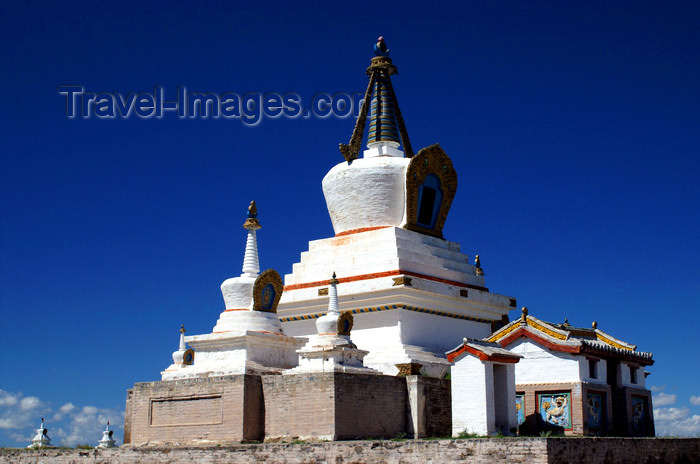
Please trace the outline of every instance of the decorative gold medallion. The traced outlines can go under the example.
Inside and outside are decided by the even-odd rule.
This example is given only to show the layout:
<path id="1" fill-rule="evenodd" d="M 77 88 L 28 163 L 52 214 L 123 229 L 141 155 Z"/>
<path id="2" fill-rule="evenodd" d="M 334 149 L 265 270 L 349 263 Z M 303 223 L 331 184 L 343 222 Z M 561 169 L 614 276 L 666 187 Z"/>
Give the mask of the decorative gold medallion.
<path id="1" fill-rule="evenodd" d="M 183 356 L 183 360 L 182 364 L 187 365 L 192 365 L 194 362 L 194 357 L 195 353 L 193 349 L 189 348 L 185 352 Z"/>
<path id="2" fill-rule="evenodd" d="M 337 321 L 337 331 L 338 335 L 345 335 L 349 336 L 352 328 L 354 319 L 352 313 L 348 311 L 342 313 L 339 317 Z"/>
<path id="3" fill-rule="evenodd" d="M 406 170 L 406 208 L 407 220 L 406 229 L 437 237 L 442 238 L 442 230 L 457 188 L 457 175 L 450 159 L 438 144 L 421 149 L 411 160 Z"/>
<path id="4" fill-rule="evenodd" d="M 283 282 L 281 277 L 278 272 L 273 269 L 269 269 L 262 272 L 258 277 L 255 282 L 253 290 L 253 299 L 254 301 L 253 310 L 258 311 L 275 313 L 279 302 L 283 292 Z"/>

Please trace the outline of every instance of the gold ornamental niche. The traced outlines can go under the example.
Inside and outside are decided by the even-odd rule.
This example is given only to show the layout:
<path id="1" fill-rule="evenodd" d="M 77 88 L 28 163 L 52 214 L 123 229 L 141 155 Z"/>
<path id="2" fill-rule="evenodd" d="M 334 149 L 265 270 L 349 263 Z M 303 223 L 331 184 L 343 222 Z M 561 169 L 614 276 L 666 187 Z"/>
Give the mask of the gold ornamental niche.
<path id="1" fill-rule="evenodd" d="M 457 176 L 450 159 L 438 144 L 421 149 L 411 160 L 406 170 L 406 229 L 411 230 L 443 239 L 442 230 L 457 189 Z"/>
<path id="2" fill-rule="evenodd" d="M 269 269 L 262 272 L 257 278 L 254 284 L 253 291 L 253 310 L 256 311 L 276 313 L 279 302 L 283 292 L 283 282 L 281 277 L 278 272 L 273 269 Z"/>

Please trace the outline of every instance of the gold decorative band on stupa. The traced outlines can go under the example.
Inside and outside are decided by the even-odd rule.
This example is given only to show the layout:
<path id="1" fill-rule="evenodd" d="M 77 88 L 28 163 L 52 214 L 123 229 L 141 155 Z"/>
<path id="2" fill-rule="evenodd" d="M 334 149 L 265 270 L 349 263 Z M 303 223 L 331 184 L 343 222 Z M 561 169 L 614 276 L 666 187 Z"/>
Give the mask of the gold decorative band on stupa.
<path id="1" fill-rule="evenodd" d="M 243 226 L 246 230 L 257 230 L 262 228 L 257 218 L 257 209 L 255 201 L 251 201 L 250 205 L 248 208 L 247 218 Z"/>
<path id="2" fill-rule="evenodd" d="M 444 317 L 483 323 L 491 323 L 495 320 L 448 312 L 403 304 L 392 304 L 392 305 L 358 308 L 351 309 L 347 311 L 353 314 L 358 314 L 367 313 L 388 311 L 400 309 L 410 311 L 429 314 Z M 281 317 L 279 319 L 281 323 L 317 319 L 326 313 L 320 312 L 302 315 Z"/>

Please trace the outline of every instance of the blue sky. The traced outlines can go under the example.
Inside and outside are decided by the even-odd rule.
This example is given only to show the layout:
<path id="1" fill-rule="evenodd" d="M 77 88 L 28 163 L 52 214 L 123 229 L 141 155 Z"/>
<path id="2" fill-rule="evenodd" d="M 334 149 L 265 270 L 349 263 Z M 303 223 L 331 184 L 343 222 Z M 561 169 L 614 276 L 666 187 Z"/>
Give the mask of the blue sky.
<path id="1" fill-rule="evenodd" d="M 264 119 L 254 127 L 235 119 L 178 118 L 173 112 L 161 118 L 66 118 L 66 98 L 57 92 L 58 85 L 79 85 L 92 92 L 150 92 L 159 84 L 171 100 L 181 85 L 192 91 L 296 93 L 308 105 L 315 93 L 363 92 L 368 81 L 364 73 L 377 35 L 384 35 L 400 73 L 392 79 L 415 151 L 439 141 L 459 172 L 459 188 L 443 232 L 469 255 L 480 254 L 490 290 L 515 297 L 537 318 L 588 327 L 594 319 L 602 329 L 655 355 L 648 383 L 654 389 L 658 432 L 673 435 L 700 435 L 700 388 L 695 331 L 699 328 L 700 132 L 700 5 L 696 2 L 410 2 L 334 3 L 122 2 L 37 3 L 6 0 L 0 7 L 0 77 L 4 94 L 0 114 L 0 345 L 3 375 L 0 379 L 0 446 L 24 446 L 44 415 L 55 444 L 97 443 L 106 419 L 116 423 L 120 439 L 126 389 L 138 381 L 157 380 L 176 348 L 180 323 L 192 334 L 210 332 L 223 306 L 219 283 L 240 273 L 246 233 L 241 227 L 249 200 L 256 199 L 263 228 L 259 233 L 261 266 L 288 274 L 309 240 L 333 235 L 319 183 L 328 170 L 342 160 L 337 144 L 348 142 L 355 120 L 327 117 Z"/>

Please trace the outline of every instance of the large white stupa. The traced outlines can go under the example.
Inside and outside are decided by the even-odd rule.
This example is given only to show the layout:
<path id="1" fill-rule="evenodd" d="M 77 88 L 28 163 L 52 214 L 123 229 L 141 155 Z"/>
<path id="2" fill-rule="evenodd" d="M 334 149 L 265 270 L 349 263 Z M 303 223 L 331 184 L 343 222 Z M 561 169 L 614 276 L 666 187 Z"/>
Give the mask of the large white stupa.
<path id="1" fill-rule="evenodd" d="M 393 376 L 399 371 L 397 364 L 411 366 L 435 377 L 446 373 L 449 365 L 444 355 L 465 337 L 484 338 L 508 321 L 507 315 L 516 304 L 515 299 L 490 292 L 486 286 L 484 274 L 478 262 L 472 265 L 457 243 L 446 240 L 442 233 L 457 186 L 457 175 L 447 154 L 436 144 L 413 153 L 390 77 L 397 71 L 386 51 L 377 48 L 367 71 L 369 82 L 364 101 L 371 103 L 366 149 L 359 158 L 369 106 L 364 104 L 349 144 L 340 147 L 345 160 L 330 169 L 321 183 L 335 236 L 313 241 L 285 279 L 284 292 L 277 311 L 287 335 L 312 336 L 317 332 L 314 321 L 326 312 L 329 274 L 336 272 L 344 290 L 339 305 L 341 311 L 351 311 L 355 316 L 354 342 L 369 353 L 364 359 L 365 365 Z"/>

